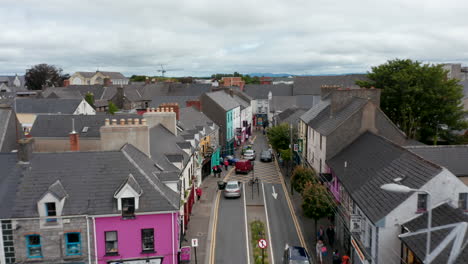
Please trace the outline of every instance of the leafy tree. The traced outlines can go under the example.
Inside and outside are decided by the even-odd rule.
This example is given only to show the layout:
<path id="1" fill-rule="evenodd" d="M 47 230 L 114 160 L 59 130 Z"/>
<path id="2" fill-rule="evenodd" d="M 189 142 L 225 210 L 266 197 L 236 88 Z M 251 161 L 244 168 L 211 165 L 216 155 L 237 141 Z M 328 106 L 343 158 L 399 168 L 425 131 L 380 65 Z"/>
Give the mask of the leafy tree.
<path id="1" fill-rule="evenodd" d="M 120 110 L 118 108 L 113 102 L 109 101 L 108 108 L 108 113 L 114 115 L 115 113 L 116 112 Z"/>
<path id="2" fill-rule="evenodd" d="M 85 97 L 85 101 L 89 104 L 94 108 L 94 102 L 95 102 L 94 98 L 94 94 L 90 92 L 89 92 L 87 93 L 86 93 Z"/>
<path id="3" fill-rule="evenodd" d="M 293 187 L 297 192 L 302 193 L 307 183 L 311 182 L 316 183 L 316 174 L 314 170 L 312 169 L 301 166 L 296 166 L 293 171 L 292 174 L 291 183 Z"/>
<path id="4" fill-rule="evenodd" d="M 68 77 L 69 78 L 68 74 L 62 75 L 62 69 L 57 67 L 53 65 L 43 64 L 39 64 L 32 67 L 26 71 L 25 78 L 26 84 L 29 90 L 39 90 L 45 87 L 58 87 L 63 86 L 63 80 Z"/>
<path id="5" fill-rule="evenodd" d="M 269 141 L 273 148 L 274 149 L 278 151 L 282 149 L 282 150 L 287 149 L 289 148 L 290 140 L 290 132 L 289 125 L 285 123 L 269 128 L 267 132 L 267 137 Z"/>
<path id="6" fill-rule="evenodd" d="M 135 82 L 144 82 L 146 80 L 147 76 L 143 75 L 133 75 L 130 77 L 130 81 Z"/>
<path id="7" fill-rule="evenodd" d="M 439 135 L 447 138 L 451 130 L 459 130 L 467 127 L 467 124 L 462 120 L 464 114 L 461 103 L 463 95 L 461 85 L 459 85 L 457 80 L 447 78 L 447 72 L 439 65 L 423 64 L 417 61 L 396 59 L 376 67 L 372 67 L 372 71 L 367 74 L 369 81 L 357 81 L 356 83 L 362 87 L 376 87 L 382 89 L 381 102 L 381 108 L 398 127 L 404 131 L 409 138 L 425 141 L 432 139 L 436 145 Z M 440 129 L 443 127 L 447 129 Z"/>
<path id="8" fill-rule="evenodd" d="M 333 214 L 335 206 L 333 199 L 330 195 L 325 186 L 318 183 L 308 182 L 305 186 L 302 193 L 303 202 L 302 204 L 302 208 L 305 216 L 314 219 L 315 230 L 317 230 L 317 221 L 322 218 L 330 216 Z"/>

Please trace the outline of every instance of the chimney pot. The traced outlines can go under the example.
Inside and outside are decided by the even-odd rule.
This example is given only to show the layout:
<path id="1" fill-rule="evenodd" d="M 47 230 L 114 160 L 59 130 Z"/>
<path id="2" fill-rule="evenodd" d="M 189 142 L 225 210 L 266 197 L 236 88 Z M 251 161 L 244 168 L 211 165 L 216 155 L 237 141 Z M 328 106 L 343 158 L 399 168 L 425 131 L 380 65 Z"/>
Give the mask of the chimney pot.
<path id="1" fill-rule="evenodd" d="M 133 121 L 133 119 L 132 118 L 128 118 L 127 120 L 127 124 L 130 125 L 132 125 Z"/>
<path id="2" fill-rule="evenodd" d="M 120 119 L 120 125 L 125 125 L 125 119 Z"/>
<path id="3" fill-rule="evenodd" d="M 110 125 L 110 121 L 109 118 L 106 118 L 105 121 L 105 126 L 109 126 Z"/>
<path id="4" fill-rule="evenodd" d="M 141 119 L 141 125 L 146 126 L 147 124 L 147 123 L 146 119 L 142 118 L 144 119 Z"/>
<path id="5" fill-rule="evenodd" d="M 112 125 L 117 125 L 117 119 L 112 119 Z"/>
<path id="6" fill-rule="evenodd" d="M 151 108 L 151 112 L 155 112 L 155 108 Z"/>
<path id="7" fill-rule="evenodd" d="M 152 109 L 148 108 L 146 110 L 147 112 L 151 112 L 149 111 Z"/>
<path id="8" fill-rule="evenodd" d="M 134 125 L 139 125 L 139 123 L 140 123 L 138 118 L 134 118 Z"/>

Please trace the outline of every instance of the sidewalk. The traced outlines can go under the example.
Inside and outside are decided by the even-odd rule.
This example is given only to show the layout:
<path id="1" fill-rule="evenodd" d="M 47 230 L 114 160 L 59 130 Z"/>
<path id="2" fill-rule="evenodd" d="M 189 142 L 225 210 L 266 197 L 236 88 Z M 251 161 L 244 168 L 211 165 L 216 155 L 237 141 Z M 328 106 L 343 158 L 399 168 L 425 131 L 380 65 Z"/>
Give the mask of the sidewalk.
<path id="1" fill-rule="evenodd" d="M 192 212 L 182 244 L 182 246 L 191 246 L 191 239 L 198 238 L 197 257 L 197 263 L 208 263 L 208 258 L 207 253 L 210 246 L 209 235 L 209 231 L 212 219 L 211 218 L 217 191 L 217 181 L 225 179 L 224 178 L 232 167 L 233 166 L 229 166 L 228 171 L 225 171 L 223 165 L 223 170 L 221 174 L 221 178 L 215 178 L 212 173 L 204 179 L 201 186 L 202 190 L 202 195 L 200 200 L 193 205 Z M 195 263 L 195 257 L 193 247 L 192 250 L 191 263 Z"/>

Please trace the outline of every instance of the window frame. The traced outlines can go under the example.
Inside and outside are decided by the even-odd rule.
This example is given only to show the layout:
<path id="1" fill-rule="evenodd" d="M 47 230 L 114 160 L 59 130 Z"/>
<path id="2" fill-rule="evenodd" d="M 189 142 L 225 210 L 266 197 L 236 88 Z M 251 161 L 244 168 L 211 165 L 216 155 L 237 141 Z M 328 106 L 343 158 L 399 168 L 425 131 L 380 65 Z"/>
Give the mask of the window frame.
<path id="1" fill-rule="evenodd" d="M 464 192 L 463 193 L 459 193 L 458 203 L 458 207 L 461 209 L 465 211 L 468 211 L 468 193 Z M 463 201 L 463 205 L 461 207 L 461 205 Z"/>
<path id="2" fill-rule="evenodd" d="M 49 218 L 49 216 L 57 216 L 57 206 L 55 202 L 46 202 L 45 204 L 44 202 L 45 210 L 45 214 L 47 217 L 46 222 L 57 222 L 57 218 Z M 48 205 L 53 205 L 54 207 L 54 211 L 53 209 L 54 215 L 50 215 Z"/>
<path id="3" fill-rule="evenodd" d="M 42 249 L 41 236 L 38 234 L 32 234 L 30 235 L 26 235 L 25 237 L 26 241 L 27 257 L 28 258 L 43 258 Z M 32 248 L 39 248 L 40 250 L 40 255 L 36 256 L 34 256 L 30 254 L 30 249 Z M 39 240 L 39 244 L 38 245 L 34 245 L 30 244 L 30 238 L 32 237 L 38 237 Z"/>
<path id="4" fill-rule="evenodd" d="M 141 236 L 142 248 L 142 252 L 155 252 L 155 241 L 154 228 L 143 228 L 145 229 L 141 229 Z M 152 233 L 152 248 L 145 248 L 145 231 L 151 231 Z"/>
<path id="5" fill-rule="evenodd" d="M 131 219 L 135 218 L 136 202 L 136 198 L 134 197 L 122 197 L 121 199 L 122 213 L 122 217 L 125 219 Z M 133 212 L 130 212 L 126 210 L 124 210 L 124 199 L 125 201 L 129 200 L 133 200 Z"/>
<path id="6" fill-rule="evenodd" d="M 118 231 L 116 230 L 112 230 L 108 231 L 104 231 L 105 251 L 105 255 L 108 256 L 115 256 L 119 255 L 118 242 Z M 115 250 L 117 251 L 108 251 L 107 244 L 109 242 L 114 242 L 115 244 Z M 113 241 L 108 241 L 107 238 L 107 233 L 110 233 L 113 232 L 115 233 L 115 240 Z"/>
<path id="7" fill-rule="evenodd" d="M 79 232 L 67 232 L 69 233 L 65 233 L 65 252 L 67 256 L 75 256 L 80 255 L 82 254 L 81 239 L 81 233 Z M 78 242 L 69 242 L 69 240 L 68 235 L 72 235 L 70 234 L 74 234 L 78 235 Z M 79 252 L 77 253 L 69 253 L 69 246 L 74 246 L 72 245 L 77 245 Z"/>
<path id="8" fill-rule="evenodd" d="M 417 196 L 417 213 L 423 213 L 427 211 L 428 203 L 428 195 L 425 193 L 418 193 Z M 424 197 L 424 207 L 423 209 L 420 205 L 422 197 Z"/>

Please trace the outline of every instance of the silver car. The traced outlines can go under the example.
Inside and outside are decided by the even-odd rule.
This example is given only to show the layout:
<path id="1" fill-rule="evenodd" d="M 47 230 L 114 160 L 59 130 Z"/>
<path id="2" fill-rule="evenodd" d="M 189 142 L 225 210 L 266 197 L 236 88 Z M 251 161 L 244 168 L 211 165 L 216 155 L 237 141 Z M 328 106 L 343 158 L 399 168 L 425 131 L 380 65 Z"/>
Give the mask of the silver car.
<path id="1" fill-rule="evenodd" d="M 224 196 L 227 198 L 234 198 L 241 197 L 241 182 L 239 181 L 228 181 L 225 187 L 224 192 Z"/>

